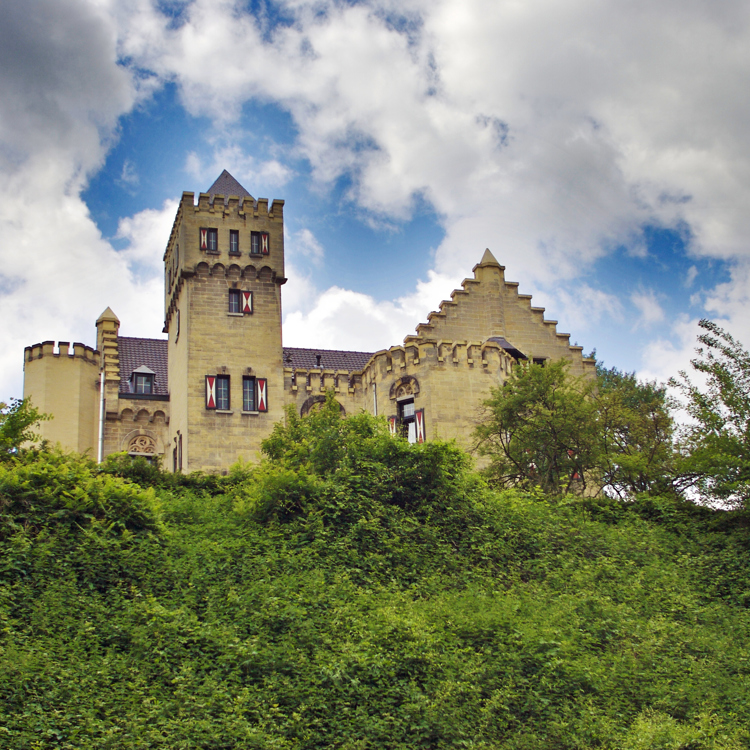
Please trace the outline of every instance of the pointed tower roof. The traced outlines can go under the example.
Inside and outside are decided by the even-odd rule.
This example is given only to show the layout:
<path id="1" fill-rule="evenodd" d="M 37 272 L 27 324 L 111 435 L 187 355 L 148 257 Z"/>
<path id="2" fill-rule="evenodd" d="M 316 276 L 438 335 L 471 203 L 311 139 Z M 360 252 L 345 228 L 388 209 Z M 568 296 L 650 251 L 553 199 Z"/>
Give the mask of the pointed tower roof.
<path id="1" fill-rule="evenodd" d="M 98 324 L 103 321 L 114 321 L 119 325 L 120 321 L 116 314 L 108 306 L 101 314 L 98 318 L 96 322 Z"/>
<path id="2" fill-rule="evenodd" d="M 251 194 L 226 170 L 223 171 L 207 191 L 213 201 L 215 194 L 223 195 L 226 204 L 230 195 L 242 198 L 248 197 L 252 198 Z"/>
<path id="3" fill-rule="evenodd" d="M 496 259 L 489 249 L 488 247 L 484 253 L 479 265 L 493 265 L 500 266 L 499 262 Z"/>

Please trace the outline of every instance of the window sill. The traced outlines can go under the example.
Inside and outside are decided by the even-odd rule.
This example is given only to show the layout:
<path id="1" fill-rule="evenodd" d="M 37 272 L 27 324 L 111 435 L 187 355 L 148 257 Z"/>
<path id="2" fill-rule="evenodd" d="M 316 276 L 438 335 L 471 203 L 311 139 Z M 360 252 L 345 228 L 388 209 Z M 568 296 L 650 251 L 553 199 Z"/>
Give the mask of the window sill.
<path id="1" fill-rule="evenodd" d="M 222 414 L 232 415 L 234 413 L 233 410 L 228 410 L 214 409 L 215 413 Z"/>
<path id="2" fill-rule="evenodd" d="M 257 411 L 247 411 L 243 410 L 241 413 L 241 414 L 246 415 L 251 415 L 256 416 L 260 414 L 260 412 L 256 410 Z"/>
<path id="3" fill-rule="evenodd" d="M 241 257 L 241 252 L 235 252 L 231 251 L 227 254 L 232 257 Z"/>
<path id="4" fill-rule="evenodd" d="M 244 313 L 237 313 L 229 312 L 228 311 L 227 316 L 234 317 L 243 317 L 244 315 Z"/>

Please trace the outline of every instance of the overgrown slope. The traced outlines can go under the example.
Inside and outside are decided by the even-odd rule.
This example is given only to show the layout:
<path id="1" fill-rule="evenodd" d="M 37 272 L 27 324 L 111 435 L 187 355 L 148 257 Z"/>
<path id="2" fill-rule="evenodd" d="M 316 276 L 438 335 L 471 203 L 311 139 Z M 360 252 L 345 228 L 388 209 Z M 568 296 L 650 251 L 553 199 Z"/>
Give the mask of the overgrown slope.
<path id="1" fill-rule="evenodd" d="M 644 497 L 633 503 L 549 500 L 532 494 L 490 492 L 468 469 L 466 458 L 453 446 L 434 442 L 415 447 L 387 436 L 381 423 L 365 416 L 344 420 L 326 410 L 309 420 L 292 419 L 267 442 L 268 461 L 259 468 L 238 467 L 224 480 L 196 477 L 178 481 L 114 461 L 104 474 L 82 459 L 33 453 L 0 466 L 0 747 L 17 748 L 565 748 L 745 748 L 750 746 L 750 583 L 746 515 L 706 510 L 672 500 Z M 138 477 L 144 487 L 113 475 Z"/>

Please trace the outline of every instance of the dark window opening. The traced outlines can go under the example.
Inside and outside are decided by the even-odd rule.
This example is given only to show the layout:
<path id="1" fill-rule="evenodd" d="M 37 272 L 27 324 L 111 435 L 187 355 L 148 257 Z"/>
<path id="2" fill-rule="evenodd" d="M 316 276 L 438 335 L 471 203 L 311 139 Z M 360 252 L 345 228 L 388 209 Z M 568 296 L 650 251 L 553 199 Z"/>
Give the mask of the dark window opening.
<path id="1" fill-rule="evenodd" d="M 218 253 L 218 230 L 214 228 L 202 228 L 199 230 L 200 244 L 200 249 L 210 253 Z"/>
<path id="2" fill-rule="evenodd" d="M 230 230 L 229 237 L 230 242 L 229 245 L 229 250 L 230 254 L 239 254 L 239 230 Z"/>
<path id="3" fill-rule="evenodd" d="M 153 380 L 154 376 L 152 374 L 134 373 L 134 392 L 137 394 L 153 394 Z"/>
<path id="4" fill-rule="evenodd" d="M 256 381 L 255 377 L 247 376 L 243 376 L 243 411 L 256 411 Z"/>
<path id="5" fill-rule="evenodd" d="M 250 250 L 251 254 L 261 254 L 261 236 L 259 232 L 251 232 L 251 248 Z"/>
<path id="6" fill-rule="evenodd" d="M 215 386 L 216 390 L 216 410 L 230 410 L 230 379 L 228 375 L 220 375 L 216 377 L 216 382 Z"/>
<path id="7" fill-rule="evenodd" d="M 415 414 L 415 407 L 413 399 L 410 399 L 399 402 L 398 406 L 399 410 L 399 417 L 400 431 L 403 437 L 405 437 L 412 443 L 417 442 Z"/>
<path id="8" fill-rule="evenodd" d="M 242 299 L 241 290 L 231 289 L 229 291 L 229 307 L 228 309 L 229 313 L 242 313 Z"/>

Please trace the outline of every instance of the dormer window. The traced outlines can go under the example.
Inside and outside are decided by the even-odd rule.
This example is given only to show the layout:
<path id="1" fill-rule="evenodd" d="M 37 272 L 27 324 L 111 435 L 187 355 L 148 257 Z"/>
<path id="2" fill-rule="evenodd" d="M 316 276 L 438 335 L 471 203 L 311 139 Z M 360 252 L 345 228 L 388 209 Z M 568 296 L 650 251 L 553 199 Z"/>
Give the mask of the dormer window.
<path id="1" fill-rule="evenodd" d="M 155 373 L 146 366 L 141 366 L 131 373 L 131 391 L 136 394 L 150 395 L 154 393 L 154 383 Z"/>

